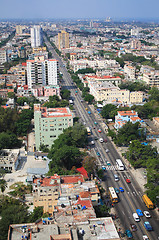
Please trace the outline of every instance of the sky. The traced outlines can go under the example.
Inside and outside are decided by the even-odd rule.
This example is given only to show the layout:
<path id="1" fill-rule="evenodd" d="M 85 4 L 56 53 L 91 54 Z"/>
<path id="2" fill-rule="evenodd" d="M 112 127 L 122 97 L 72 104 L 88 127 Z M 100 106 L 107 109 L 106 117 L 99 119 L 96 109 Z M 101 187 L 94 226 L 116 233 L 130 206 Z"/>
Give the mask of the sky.
<path id="1" fill-rule="evenodd" d="M 48 18 L 52 19 L 61 18 L 59 19 L 68 18 L 73 18 L 77 19 L 82 18 L 104 18 L 109 17 L 117 19 L 159 19 L 159 0 L 0 0 L 0 18 L 11 19 L 34 19 L 41 18 L 39 19 Z"/>

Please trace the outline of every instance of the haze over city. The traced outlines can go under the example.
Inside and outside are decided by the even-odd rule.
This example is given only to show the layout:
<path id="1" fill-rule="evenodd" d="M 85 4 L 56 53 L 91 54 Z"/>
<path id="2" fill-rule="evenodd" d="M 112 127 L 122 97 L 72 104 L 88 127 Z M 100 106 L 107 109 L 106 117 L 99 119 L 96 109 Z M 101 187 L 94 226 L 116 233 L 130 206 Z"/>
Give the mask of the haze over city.
<path id="1" fill-rule="evenodd" d="M 0 19 L 16 19 L 20 18 L 31 19 L 40 18 L 38 19 L 47 18 L 53 18 L 51 19 L 60 18 L 104 18 L 109 17 L 117 19 L 143 19 L 154 20 L 158 19 L 159 0 L 155 0 L 111 0 L 82 0 L 78 1 L 70 0 L 67 1 L 63 0 L 55 1 L 57 0 L 48 0 L 44 1 L 40 0 L 36 0 L 32 1 L 33 0 L 23 1 L 17 0 L 15 1 L 10 0 L 6 1 L 1 1 L 0 14 Z"/>

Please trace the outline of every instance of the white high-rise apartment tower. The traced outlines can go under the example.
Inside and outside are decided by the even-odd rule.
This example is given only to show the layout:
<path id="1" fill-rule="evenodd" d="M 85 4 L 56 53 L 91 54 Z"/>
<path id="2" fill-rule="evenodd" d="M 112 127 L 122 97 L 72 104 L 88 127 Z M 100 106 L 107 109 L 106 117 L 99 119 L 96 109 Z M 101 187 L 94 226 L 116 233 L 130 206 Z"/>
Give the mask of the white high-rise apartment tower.
<path id="1" fill-rule="evenodd" d="M 33 85 L 37 84 L 44 85 L 58 85 L 58 61 L 54 59 L 50 59 L 46 60 L 40 60 L 42 61 L 28 60 L 27 63 L 27 77 L 28 87 L 31 89 Z"/>
<path id="2" fill-rule="evenodd" d="M 42 30 L 40 26 L 33 26 L 35 27 L 31 28 L 31 44 L 32 48 L 41 46 L 42 44 Z"/>

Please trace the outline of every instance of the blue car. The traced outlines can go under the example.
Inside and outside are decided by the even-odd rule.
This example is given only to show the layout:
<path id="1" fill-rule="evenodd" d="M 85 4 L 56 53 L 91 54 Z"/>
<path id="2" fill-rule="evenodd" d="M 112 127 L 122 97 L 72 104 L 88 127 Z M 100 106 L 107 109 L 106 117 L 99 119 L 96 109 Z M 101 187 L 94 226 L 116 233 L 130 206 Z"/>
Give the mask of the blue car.
<path id="1" fill-rule="evenodd" d="M 95 153 L 98 154 L 96 155 L 100 157 L 100 153 L 99 152 Z"/>
<path id="2" fill-rule="evenodd" d="M 143 214 L 141 210 L 140 209 L 136 209 L 136 211 L 138 215 L 139 216 L 143 216 Z"/>
<path id="3" fill-rule="evenodd" d="M 125 234 L 126 234 L 128 238 L 132 238 L 132 234 L 130 230 L 128 228 L 125 232 Z"/>
<path id="4" fill-rule="evenodd" d="M 120 192 L 124 192 L 124 191 L 123 187 L 119 187 Z"/>

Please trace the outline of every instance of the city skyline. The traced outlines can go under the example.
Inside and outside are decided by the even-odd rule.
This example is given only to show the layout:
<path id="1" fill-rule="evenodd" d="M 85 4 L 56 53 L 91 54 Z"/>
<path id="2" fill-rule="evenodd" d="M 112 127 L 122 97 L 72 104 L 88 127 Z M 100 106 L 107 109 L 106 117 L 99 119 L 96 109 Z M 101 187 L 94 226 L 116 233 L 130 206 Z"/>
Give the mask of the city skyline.
<path id="1" fill-rule="evenodd" d="M 60 19 L 69 18 L 104 18 L 109 17 L 117 19 L 159 19 L 158 14 L 159 2 L 156 0 L 148 1 L 150 0 L 142 0 L 138 1 L 136 0 L 129 2 L 125 0 L 118 1 L 118 0 L 107 1 L 101 0 L 100 1 L 92 0 L 93 1 L 87 0 L 88 1 L 81 0 L 80 2 L 76 2 L 72 0 L 67 1 L 61 0 L 57 1 L 46 0 L 44 5 L 41 0 L 37 1 L 27 1 L 22 3 L 21 1 L 17 0 L 13 2 L 9 0 L 6 2 L 2 2 L 0 12 L 1 19 L 16 19 L 21 18 L 26 19 L 49 18 L 55 19 L 56 18 Z"/>

